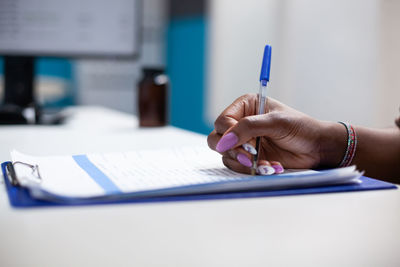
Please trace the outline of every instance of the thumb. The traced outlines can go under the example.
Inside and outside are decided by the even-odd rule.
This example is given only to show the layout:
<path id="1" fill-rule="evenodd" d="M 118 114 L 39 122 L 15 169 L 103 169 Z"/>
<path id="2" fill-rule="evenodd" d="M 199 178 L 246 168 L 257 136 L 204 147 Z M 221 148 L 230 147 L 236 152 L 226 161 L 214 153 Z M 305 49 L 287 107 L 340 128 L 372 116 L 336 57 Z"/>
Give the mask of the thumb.
<path id="1" fill-rule="evenodd" d="M 240 146 L 245 143 L 254 138 L 259 136 L 263 136 L 272 138 L 278 136 L 282 133 L 282 129 L 286 129 L 285 124 L 281 114 L 277 113 L 267 113 L 267 114 L 248 116 L 241 119 L 234 125 L 227 130 L 219 141 L 216 146 L 216 150 L 221 153 L 233 148 Z"/>

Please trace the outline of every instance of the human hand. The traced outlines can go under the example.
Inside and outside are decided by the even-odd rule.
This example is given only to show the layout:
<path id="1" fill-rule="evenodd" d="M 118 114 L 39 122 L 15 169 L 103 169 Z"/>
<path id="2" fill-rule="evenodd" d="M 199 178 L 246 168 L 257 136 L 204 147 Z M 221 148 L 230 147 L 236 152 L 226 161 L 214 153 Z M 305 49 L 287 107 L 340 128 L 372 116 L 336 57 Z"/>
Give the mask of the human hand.
<path id="1" fill-rule="evenodd" d="M 260 153 L 258 157 L 258 173 L 263 174 L 280 173 L 285 168 L 313 168 L 323 165 L 336 164 L 336 161 L 340 161 L 340 153 L 331 153 L 331 149 L 327 150 L 326 146 L 334 144 L 330 141 L 329 132 L 345 136 L 345 131 L 338 126 L 328 122 L 322 122 L 293 109 L 272 98 L 268 98 L 266 114 L 257 115 L 258 99 L 256 94 L 248 94 L 238 98 L 224 110 L 214 123 L 215 128 L 208 137 L 208 144 L 210 148 L 222 154 L 223 163 L 229 168 L 237 172 L 250 173 L 252 155 L 241 146 L 245 144 L 249 144 L 255 147 L 255 138 L 260 135 Z M 329 153 L 330 162 L 326 161 L 325 152 Z M 336 150 L 345 149 L 340 145 Z"/>

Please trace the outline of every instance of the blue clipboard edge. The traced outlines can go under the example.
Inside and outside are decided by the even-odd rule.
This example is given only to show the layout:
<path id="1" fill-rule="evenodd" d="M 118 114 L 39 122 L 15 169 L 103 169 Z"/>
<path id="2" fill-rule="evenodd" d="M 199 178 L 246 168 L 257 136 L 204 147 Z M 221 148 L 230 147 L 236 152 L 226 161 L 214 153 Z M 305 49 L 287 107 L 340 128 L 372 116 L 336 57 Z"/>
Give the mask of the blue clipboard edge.
<path id="1" fill-rule="evenodd" d="M 10 162 L 9 161 L 1 164 L 3 175 L 10 204 L 15 208 L 27 208 L 61 206 L 78 206 L 87 205 L 110 204 L 135 203 L 167 202 L 180 201 L 213 200 L 228 199 L 245 198 L 266 197 L 311 194 L 332 193 L 361 191 L 391 189 L 397 189 L 396 185 L 386 182 L 362 176 L 360 184 L 335 185 L 319 187 L 290 189 L 269 191 L 248 191 L 225 193 L 202 194 L 196 195 L 165 196 L 161 197 L 148 197 L 131 199 L 111 200 L 96 200 L 88 202 L 76 203 L 59 203 L 36 199 L 32 198 L 28 189 L 17 186 L 13 186 L 10 182 L 7 172 L 6 167 Z"/>

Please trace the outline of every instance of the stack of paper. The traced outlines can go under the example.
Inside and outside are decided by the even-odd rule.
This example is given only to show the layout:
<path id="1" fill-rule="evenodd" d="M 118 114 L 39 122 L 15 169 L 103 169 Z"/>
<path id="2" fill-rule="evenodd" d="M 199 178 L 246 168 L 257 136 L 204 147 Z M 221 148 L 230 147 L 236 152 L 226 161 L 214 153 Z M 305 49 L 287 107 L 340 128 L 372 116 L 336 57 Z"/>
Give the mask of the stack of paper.
<path id="1" fill-rule="evenodd" d="M 185 147 L 181 148 L 137 151 L 119 153 L 95 154 L 65 156 L 52 156 L 40 157 L 26 155 L 13 150 L 11 154 L 19 184 L 29 189 L 32 195 L 37 198 L 65 201 L 97 198 L 125 198 L 148 197 L 226 192 L 233 192 L 258 189 L 269 190 L 321 186 L 336 184 L 358 183 L 362 174 L 353 167 L 341 168 L 322 171 L 288 171 L 282 174 L 266 176 L 253 176 L 236 173 L 223 166 L 220 155 L 206 147 Z M 20 162 L 38 166 L 37 172 L 23 164 L 15 163 Z"/>

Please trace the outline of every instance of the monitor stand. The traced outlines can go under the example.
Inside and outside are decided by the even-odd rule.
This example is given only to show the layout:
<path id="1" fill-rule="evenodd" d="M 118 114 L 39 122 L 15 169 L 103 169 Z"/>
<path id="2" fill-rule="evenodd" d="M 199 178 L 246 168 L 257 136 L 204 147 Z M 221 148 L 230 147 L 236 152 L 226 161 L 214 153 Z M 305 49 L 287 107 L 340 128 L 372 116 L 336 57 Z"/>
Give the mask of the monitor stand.
<path id="1" fill-rule="evenodd" d="M 2 104 L 0 107 L 0 124 L 57 124 L 62 123 L 63 119 L 61 113 L 55 112 L 54 113 L 45 115 L 43 111 L 36 102 L 34 94 L 34 76 L 35 70 L 34 68 L 35 58 L 31 56 L 4 56 L 4 99 Z"/>

